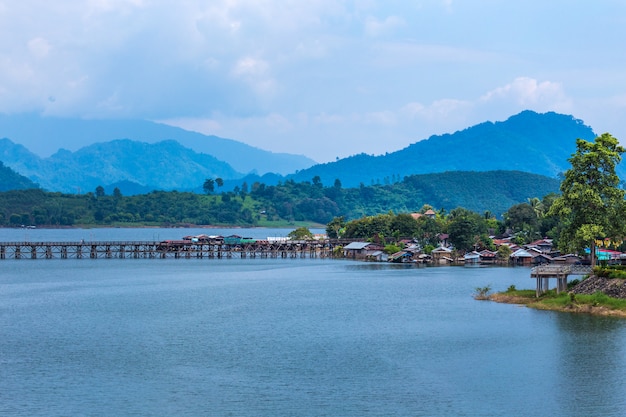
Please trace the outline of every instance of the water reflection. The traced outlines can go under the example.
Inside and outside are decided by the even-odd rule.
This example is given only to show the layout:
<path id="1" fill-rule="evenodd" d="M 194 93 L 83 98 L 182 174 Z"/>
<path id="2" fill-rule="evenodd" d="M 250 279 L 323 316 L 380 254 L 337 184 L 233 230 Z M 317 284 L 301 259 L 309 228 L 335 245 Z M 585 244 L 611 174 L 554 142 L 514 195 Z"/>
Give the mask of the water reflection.
<path id="1" fill-rule="evenodd" d="M 626 361 L 623 348 L 626 343 L 626 320 L 616 318 L 592 316 L 587 314 L 555 313 L 555 323 L 559 331 L 555 336 L 559 339 L 560 348 L 555 359 L 559 362 L 560 386 L 554 387 L 554 392 L 545 395 L 554 395 L 571 416 L 616 415 L 625 407 L 624 390 L 626 376 L 623 372 Z M 594 385 L 593 395 L 588 395 Z M 601 389 L 596 388 L 601 385 Z"/>

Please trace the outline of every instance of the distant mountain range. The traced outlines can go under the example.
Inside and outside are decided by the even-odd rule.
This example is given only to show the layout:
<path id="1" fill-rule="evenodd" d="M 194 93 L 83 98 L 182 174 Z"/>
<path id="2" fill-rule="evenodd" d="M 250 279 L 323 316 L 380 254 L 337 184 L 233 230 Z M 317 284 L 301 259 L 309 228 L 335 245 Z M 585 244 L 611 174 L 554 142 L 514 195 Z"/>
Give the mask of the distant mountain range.
<path id="1" fill-rule="evenodd" d="M 0 137 L 5 136 L 10 139 L 0 139 L 0 161 L 48 190 L 74 193 L 92 191 L 100 184 L 109 190 L 116 186 L 126 195 L 149 192 L 154 189 L 200 191 L 204 179 L 220 177 L 225 180 L 224 192 L 246 181 L 250 187 L 256 180 L 270 185 L 284 180 L 311 181 L 317 175 L 325 186 L 333 185 L 337 178 L 344 187 L 398 182 L 409 175 L 458 171 L 522 171 L 554 178 L 569 168 L 568 159 L 575 150 L 575 138 L 591 140 L 597 136 L 589 126 L 569 115 L 525 111 L 502 122 L 486 122 L 452 134 L 433 136 L 395 152 L 377 156 L 358 154 L 332 163 L 313 165 L 313 161 L 305 157 L 267 152 L 231 140 L 211 137 L 151 122 L 90 121 L 37 118 L 33 116 L 0 116 Z M 13 135 L 23 143 L 36 140 L 76 144 L 81 137 L 93 139 L 112 138 L 73 151 L 59 150 L 50 157 L 42 158 L 9 138 Z M 620 166 L 618 172 L 622 178 L 625 170 Z"/>
<path id="2" fill-rule="evenodd" d="M 7 139 L 0 139 L 0 159 L 4 159 L 7 165 L 24 175 L 47 190 L 74 193 L 92 191 L 99 185 L 105 186 L 116 183 L 150 190 L 159 189 L 170 190 L 174 189 L 187 190 L 201 187 L 206 178 L 235 178 L 243 176 L 229 165 L 209 155 L 197 153 L 172 140 L 150 144 L 126 139 L 94 144 L 73 152 L 62 150 L 43 160 L 22 146 L 13 143 Z M 121 190 L 128 193 L 129 189 Z"/>
<path id="3" fill-rule="evenodd" d="M 0 114 L 0 138 L 7 138 L 32 150 L 41 149 L 46 156 L 54 154 L 60 147 L 72 150 L 78 150 L 88 145 L 122 139 L 127 139 L 152 144 L 163 141 L 172 140 L 198 153 L 210 155 L 219 160 L 227 163 L 241 175 L 252 173 L 262 175 L 269 172 L 284 175 L 315 165 L 315 161 L 302 155 L 269 152 L 240 142 L 215 136 L 209 136 L 160 123 L 140 120 L 93 120 L 44 117 L 34 114 L 6 115 Z M 4 160 L 10 167 L 13 162 Z M 4 157 L 0 153 L 0 161 Z"/>

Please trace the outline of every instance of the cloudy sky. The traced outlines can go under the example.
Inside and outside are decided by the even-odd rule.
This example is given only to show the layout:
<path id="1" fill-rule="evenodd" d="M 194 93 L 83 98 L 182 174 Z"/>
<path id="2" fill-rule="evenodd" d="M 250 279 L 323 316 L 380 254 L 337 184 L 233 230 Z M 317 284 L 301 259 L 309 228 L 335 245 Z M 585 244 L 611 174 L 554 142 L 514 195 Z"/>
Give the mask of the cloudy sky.
<path id="1" fill-rule="evenodd" d="M 481 122 L 503 120 L 524 109 L 572 114 L 594 128 L 597 133 L 609 132 L 626 143 L 626 2 L 620 0 L 173 0 L 0 0 L 0 113 L 36 112 L 48 116 L 91 118 L 134 118 L 154 120 L 244 142 L 267 150 L 303 154 L 323 163 L 358 153 L 378 154 L 397 150 L 433 134 L 453 132 Z"/>

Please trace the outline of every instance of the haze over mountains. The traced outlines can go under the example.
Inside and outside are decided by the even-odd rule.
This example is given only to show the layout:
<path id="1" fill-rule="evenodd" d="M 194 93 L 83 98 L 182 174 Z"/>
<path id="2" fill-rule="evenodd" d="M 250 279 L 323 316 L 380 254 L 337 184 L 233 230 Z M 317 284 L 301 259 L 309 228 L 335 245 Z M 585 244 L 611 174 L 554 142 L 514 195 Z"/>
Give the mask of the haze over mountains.
<path id="1" fill-rule="evenodd" d="M 95 143 L 107 142 L 120 139 L 128 139 L 152 144 L 167 140 L 174 140 L 181 145 L 199 153 L 210 155 L 231 165 L 234 170 L 242 174 L 274 172 L 285 175 L 313 165 L 315 161 L 305 156 L 282 153 L 274 153 L 250 146 L 240 142 L 215 136 L 210 136 L 155 122 L 140 120 L 93 120 L 44 117 L 33 114 L 7 115 L 0 114 L 0 138 L 8 138 L 13 142 L 22 145 L 44 159 L 62 149 L 76 151 Z M 101 146 L 98 151 L 115 153 L 115 149 L 108 150 Z"/>
<path id="2" fill-rule="evenodd" d="M 251 172 L 261 175 L 269 173 L 261 181 L 270 183 L 282 180 L 309 181 L 318 175 L 324 185 L 332 185 L 337 178 L 344 187 L 395 182 L 409 175 L 453 171 L 477 171 L 514 170 L 554 177 L 569 168 L 568 159 L 575 150 L 575 138 L 592 140 L 596 135 L 590 127 L 571 116 L 554 113 L 539 114 L 531 111 L 525 111 L 502 122 L 486 122 L 455 133 L 431 137 L 394 152 L 378 156 L 359 154 L 330 163 L 315 165 L 313 161 L 303 156 L 271 153 L 234 141 L 201 134 L 152 122 L 93 121 L 50 119 L 33 116 L 0 116 L 0 143 L 0 161 L 48 190 L 74 193 L 92 191 L 99 185 L 107 187 L 117 185 L 125 195 L 157 189 L 168 190 L 200 190 L 204 179 L 220 177 L 225 180 L 224 191 L 245 181 L 249 184 L 259 179 L 259 175 L 245 176 Z M 81 138 L 108 139 L 73 151 L 61 150 L 48 157 L 40 157 L 17 142 L 16 136 L 22 144 L 45 140 L 55 144 L 76 143 Z M 622 177 L 623 165 L 617 171 Z"/>

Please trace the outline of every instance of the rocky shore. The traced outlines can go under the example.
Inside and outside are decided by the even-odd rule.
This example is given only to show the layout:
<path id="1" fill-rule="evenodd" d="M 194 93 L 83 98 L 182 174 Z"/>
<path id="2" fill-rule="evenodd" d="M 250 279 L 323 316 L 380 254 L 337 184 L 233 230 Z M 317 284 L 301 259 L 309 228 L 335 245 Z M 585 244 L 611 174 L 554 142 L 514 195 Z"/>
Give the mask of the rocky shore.
<path id="1" fill-rule="evenodd" d="M 626 280 L 622 279 L 613 279 L 598 277 L 593 275 L 574 286 L 569 292 L 576 294 L 582 294 L 591 295 L 597 292 L 601 292 L 612 298 L 626 299 Z"/>

